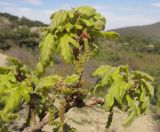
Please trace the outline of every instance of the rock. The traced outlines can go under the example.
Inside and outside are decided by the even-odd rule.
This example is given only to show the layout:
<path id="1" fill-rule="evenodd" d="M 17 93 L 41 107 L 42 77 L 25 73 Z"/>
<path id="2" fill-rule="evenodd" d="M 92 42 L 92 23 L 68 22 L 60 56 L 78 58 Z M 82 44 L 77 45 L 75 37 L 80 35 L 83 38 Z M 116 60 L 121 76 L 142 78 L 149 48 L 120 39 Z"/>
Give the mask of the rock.
<path id="1" fill-rule="evenodd" d="M 3 54 L 0 53 L 0 66 L 5 66 L 7 62 L 7 56 Z"/>
<path id="2" fill-rule="evenodd" d="M 86 107 L 82 107 L 84 108 L 73 108 L 68 111 L 69 112 L 65 114 L 65 122 L 69 124 L 72 127 L 76 128 L 78 132 L 159 132 L 160 130 L 160 126 L 153 118 L 151 112 L 147 113 L 147 115 L 142 116 L 134 120 L 134 121 L 131 126 L 127 127 L 122 126 L 123 119 L 124 120 L 127 116 L 127 114 L 118 110 L 119 109 L 114 109 L 114 115 L 112 124 L 110 128 L 108 129 L 105 128 L 106 122 L 107 122 L 107 118 L 109 113 L 99 108 L 93 107 L 95 108 Z M 47 125 L 42 129 L 46 132 L 52 132 L 52 127 L 48 125 Z"/>

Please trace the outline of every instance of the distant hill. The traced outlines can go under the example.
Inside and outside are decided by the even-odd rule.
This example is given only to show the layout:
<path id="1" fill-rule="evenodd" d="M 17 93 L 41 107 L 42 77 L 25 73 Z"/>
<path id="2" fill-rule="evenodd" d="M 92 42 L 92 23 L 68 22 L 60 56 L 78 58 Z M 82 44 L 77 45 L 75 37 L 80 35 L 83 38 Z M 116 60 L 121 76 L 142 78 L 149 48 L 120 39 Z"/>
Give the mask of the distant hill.
<path id="1" fill-rule="evenodd" d="M 160 22 L 154 24 L 142 26 L 129 27 L 111 30 L 117 32 L 123 37 L 118 41 L 109 41 L 105 39 L 98 39 L 99 45 L 101 47 L 101 51 L 95 58 L 91 63 L 87 64 L 90 66 L 85 73 L 84 77 L 88 78 L 89 73 L 96 67 L 101 64 L 106 64 L 116 66 L 121 64 L 125 65 L 127 64 L 133 69 L 137 69 L 149 73 L 154 77 L 156 82 L 157 87 L 160 83 L 160 27 Z M 8 55 L 16 57 L 20 59 L 28 65 L 34 67 L 37 60 L 37 48 L 40 41 L 41 35 L 41 27 L 47 26 L 41 22 L 37 21 L 33 21 L 23 17 L 22 18 L 6 13 L 0 13 L 0 52 L 4 53 Z M 71 70 L 63 63 L 60 66 L 60 59 L 56 56 L 54 56 L 55 60 L 57 61 L 56 70 L 57 71 L 63 69 L 64 75 Z M 52 73 L 49 70 L 48 73 Z"/>
<path id="2" fill-rule="evenodd" d="M 148 39 L 146 40 L 150 39 L 154 41 L 160 42 L 160 22 L 155 23 L 150 25 L 140 26 L 127 27 L 116 29 L 113 30 L 116 32 L 117 32 L 122 36 L 127 37 L 129 36 L 140 37 L 144 39 Z"/>
<path id="3" fill-rule="evenodd" d="M 47 25 L 39 21 L 34 21 L 24 17 L 20 17 L 22 18 L 6 13 L 0 13 L 0 49 L 1 49 L 5 50 L 15 46 L 18 46 L 22 47 L 23 46 L 32 48 L 32 49 L 38 46 L 40 38 L 41 30 L 40 31 L 41 27 L 43 27 Z"/>
<path id="4" fill-rule="evenodd" d="M 19 26 L 36 27 L 46 26 L 45 25 L 45 24 L 39 21 L 34 21 L 29 19 L 25 17 L 20 18 L 16 16 L 12 15 L 8 13 L 0 13 L 0 30 L 8 28 L 15 28 L 15 27 L 17 28 Z"/>

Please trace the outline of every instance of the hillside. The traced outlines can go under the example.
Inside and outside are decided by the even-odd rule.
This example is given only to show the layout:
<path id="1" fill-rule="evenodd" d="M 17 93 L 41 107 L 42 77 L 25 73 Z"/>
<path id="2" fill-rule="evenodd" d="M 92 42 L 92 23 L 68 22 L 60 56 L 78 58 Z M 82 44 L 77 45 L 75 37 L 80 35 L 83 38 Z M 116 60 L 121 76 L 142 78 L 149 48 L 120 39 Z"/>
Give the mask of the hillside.
<path id="1" fill-rule="evenodd" d="M 16 16 L 6 13 L 0 13 L 0 30 L 4 29 L 15 28 L 15 27 L 17 28 L 19 26 L 34 27 L 38 27 L 45 26 L 45 24 L 39 21 L 34 21 L 24 17 L 20 18 Z"/>
<path id="2" fill-rule="evenodd" d="M 102 64 L 116 66 L 121 64 L 125 65 L 129 65 L 131 69 L 136 69 L 141 70 L 150 74 L 155 78 L 157 87 L 160 83 L 160 41 L 158 41 L 160 34 L 157 33 L 157 37 L 150 38 L 146 35 L 154 36 L 154 30 L 158 32 L 157 28 L 151 28 L 152 34 L 146 33 L 144 32 L 149 32 L 149 29 L 142 32 L 139 31 L 141 28 L 146 26 L 140 26 L 142 27 L 137 27 L 118 29 L 114 31 L 119 32 L 122 37 L 116 41 L 109 41 L 105 39 L 99 38 L 95 38 L 99 41 L 99 46 L 101 49 L 97 57 L 95 57 L 95 60 L 91 60 L 87 63 L 88 67 L 83 75 L 84 85 L 88 88 L 92 88 L 93 84 L 91 74 L 98 66 Z M 39 43 L 40 39 L 39 29 L 46 25 L 42 23 L 37 25 L 37 21 L 32 21 L 26 18 L 24 23 L 23 18 L 19 18 L 15 16 L 8 14 L 2 13 L 0 17 L 0 52 L 9 55 L 16 57 L 22 60 L 26 64 L 34 68 L 37 61 L 37 47 Z M 87 130 L 89 132 L 101 132 L 105 125 L 106 119 L 108 114 L 101 110 L 97 108 L 91 110 L 90 108 L 78 109 L 73 108 L 66 115 L 66 122 L 70 123 L 70 125 L 76 126 L 79 131 L 82 132 Z M 122 113 L 121 113 L 115 109 L 116 113 L 116 116 L 114 116 L 113 124 L 109 131 L 114 132 L 139 132 L 143 131 L 150 132 L 159 132 L 159 124 L 158 119 L 153 116 L 152 112 L 145 116 L 139 118 L 128 128 L 123 128 L 120 123 L 119 120 L 126 116 Z M 46 74 L 51 74 L 51 73 L 64 75 L 73 73 L 71 65 L 62 63 L 62 59 L 55 54 L 54 59 L 55 64 L 53 69 L 48 68 Z M 5 65 L 5 56 L 0 54 L 0 65 Z M 14 123 L 17 125 L 22 122 L 19 119 L 18 123 Z M 86 116 L 88 118 L 85 120 Z"/>
<path id="3" fill-rule="evenodd" d="M 150 24 L 152 25 L 138 26 L 128 27 L 116 29 L 113 30 L 117 32 L 122 36 L 125 37 L 131 36 L 140 37 L 148 40 L 149 39 L 153 40 L 154 41 L 160 42 L 160 22 L 156 22 L 158 23 Z"/>
<path id="4" fill-rule="evenodd" d="M 37 21 L 33 21 L 28 19 L 24 17 L 20 18 L 16 16 L 6 13 L 0 13 L 0 49 L 1 49 L 5 50 L 10 48 L 14 46 L 18 46 L 23 47 L 23 46 L 27 47 L 34 48 L 38 45 L 40 36 L 39 37 L 40 28 L 46 25 L 41 22 Z"/>
<path id="5" fill-rule="evenodd" d="M 155 24 L 142 26 L 130 27 L 123 28 L 113 30 L 120 34 L 121 38 L 117 41 L 108 41 L 105 39 L 98 39 L 99 47 L 101 47 L 101 51 L 95 59 L 90 61 L 89 66 L 86 73 L 85 72 L 84 78 L 91 79 L 87 75 L 91 73 L 98 65 L 103 64 L 107 64 L 115 66 L 122 64 L 125 65 L 129 65 L 132 69 L 136 69 L 141 70 L 150 74 L 154 77 L 156 82 L 156 86 L 160 84 L 160 26 L 160 22 Z M 21 18 L 5 13 L 0 13 L 0 50 L 4 53 L 16 57 L 20 59 L 28 65 L 34 68 L 37 58 L 37 49 L 40 39 L 40 29 L 46 25 L 42 23 L 37 21 L 33 21 L 26 18 Z M 56 64 L 55 66 L 56 70 L 54 70 L 58 73 L 62 72 L 58 69 L 63 69 L 63 76 L 65 74 L 71 71 L 70 66 L 63 63 L 61 65 L 61 61 L 60 57 L 54 56 L 54 60 Z M 90 65 L 91 62 L 94 65 Z M 47 72 L 50 73 L 50 71 Z"/>

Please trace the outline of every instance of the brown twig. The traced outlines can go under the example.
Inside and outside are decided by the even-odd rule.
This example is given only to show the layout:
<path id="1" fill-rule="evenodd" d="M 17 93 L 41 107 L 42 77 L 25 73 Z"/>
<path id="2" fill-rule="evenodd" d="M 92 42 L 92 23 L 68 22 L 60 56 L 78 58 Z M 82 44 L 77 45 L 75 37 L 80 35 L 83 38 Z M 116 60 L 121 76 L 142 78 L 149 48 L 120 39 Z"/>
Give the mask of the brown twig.
<path id="1" fill-rule="evenodd" d="M 105 99 L 101 98 L 92 97 L 92 98 L 86 101 L 86 106 L 93 106 L 98 104 L 103 105 L 104 104 L 104 100 Z"/>
<path id="2" fill-rule="evenodd" d="M 43 119 L 43 120 L 33 126 L 29 127 L 28 127 L 22 132 L 35 132 L 42 129 L 43 127 L 49 123 L 49 113 L 47 114 L 46 115 Z M 104 99 L 102 98 L 98 98 L 94 97 L 86 101 L 85 107 L 86 106 L 90 106 L 90 107 L 98 104 L 102 104 L 100 105 L 104 104 Z M 68 110 L 72 108 L 72 107 L 76 107 L 75 106 L 71 106 L 71 105 L 67 107 L 66 108 L 65 113 L 69 111 Z M 58 113 L 55 113 L 54 115 L 54 119 L 58 118 L 59 117 Z"/>
<path id="3" fill-rule="evenodd" d="M 42 121 L 38 123 L 33 126 L 29 127 L 28 127 L 22 132 L 35 132 L 42 129 L 43 127 L 44 126 L 48 124 L 49 122 L 49 114 L 47 114 Z"/>

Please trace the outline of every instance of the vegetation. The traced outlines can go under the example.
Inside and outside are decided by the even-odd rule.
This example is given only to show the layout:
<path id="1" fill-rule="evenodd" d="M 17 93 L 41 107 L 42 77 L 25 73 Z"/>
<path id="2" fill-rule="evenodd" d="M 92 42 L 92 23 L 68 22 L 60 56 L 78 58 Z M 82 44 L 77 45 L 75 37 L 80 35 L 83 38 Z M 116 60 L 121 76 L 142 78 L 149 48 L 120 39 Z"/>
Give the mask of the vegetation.
<path id="1" fill-rule="evenodd" d="M 11 22 L 12 22 L 10 26 L 13 28 L 17 27 L 18 26 L 23 26 L 32 27 L 36 27 L 47 26 L 45 24 L 39 21 L 33 21 L 28 19 L 24 17 L 20 18 L 16 16 L 6 13 L 0 13 L 0 17 L 2 17 L 6 18 Z"/>
<path id="2" fill-rule="evenodd" d="M 34 48 L 38 47 L 38 46 L 40 35 L 38 32 L 34 32 L 30 30 L 33 28 L 37 28 L 42 26 L 46 26 L 46 25 L 38 21 L 32 21 L 28 19 L 23 17 L 24 18 L 19 18 L 15 16 L 5 13 L 0 13 L 0 21 L 1 19 L 0 26 L 1 31 L 0 34 L 0 49 L 1 49 L 5 50 L 10 48 L 14 46 L 26 47 L 34 49 Z"/>
<path id="3" fill-rule="evenodd" d="M 101 50 L 94 60 L 90 62 L 91 65 L 98 66 L 95 64 L 109 64 L 113 66 L 117 66 L 123 64 L 128 64 L 132 69 L 136 69 L 141 70 L 150 74 L 155 78 L 155 88 L 160 84 L 160 76 L 159 72 L 160 62 L 159 64 L 160 58 L 160 49 L 159 44 L 160 46 L 159 36 L 160 32 L 159 31 L 160 23 L 155 23 L 155 24 L 144 26 L 132 27 L 125 28 L 114 30 L 122 35 L 116 42 L 110 41 L 104 38 L 99 38 L 98 41 L 100 44 Z M 35 21 L 28 20 L 23 24 L 18 21 L 22 21 L 23 18 L 19 18 L 15 16 L 5 13 L 0 13 L 0 19 L 3 18 L 0 22 L 0 49 L 2 49 L 5 54 L 9 55 L 14 56 L 20 59 L 28 65 L 32 67 L 34 66 L 37 59 L 37 50 L 40 39 L 39 31 L 37 32 L 39 26 L 47 26 L 43 23 L 39 24 Z M 56 59 L 55 64 L 59 66 L 64 67 L 64 76 L 69 72 L 65 72 L 66 71 L 70 71 L 70 68 L 67 68 L 61 60 L 59 63 L 59 57 L 56 55 L 54 55 L 54 59 Z M 30 54 L 24 57 L 17 53 L 24 53 L 24 49 L 26 53 Z M 36 27 L 36 32 L 32 32 L 32 27 Z M 9 24 L 5 21 L 3 24 L 3 19 L 9 20 Z M 26 62 L 27 58 L 31 62 Z M 93 67 L 89 67 L 89 69 L 93 70 Z M 28 51 L 29 49 L 33 49 L 33 51 Z M 19 49 L 23 47 L 22 51 Z M 86 72 L 91 71 L 87 69 Z M 55 70 L 59 71 L 58 69 Z M 26 49 L 27 46 L 27 51 Z M 58 64 L 57 62 L 58 59 Z"/>
<path id="4" fill-rule="evenodd" d="M 157 41 L 155 42 L 160 42 L 160 36 L 159 38 L 160 28 L 160 22 L 159 22 L 149 25 L 139 26 L 127 27 L 113 30 L 119 33 L 124 37 L 128 37 L 132 36 L 145 39 L 148 40 Z"/>
<path id="5" fill-rule="evenodd" d="M 100 104 L 105 111 L 110 113 L 108 118 L 106 127 L 111 126 L 113 115 L 113 108 L 118 107 L 119 109 L 128 113 L 128 116 L 123 125 L 130 125 L 135 118 L 145 113 L 149 105 L 149 101 L 154 92 L 152 84 L 154 79 L 149 75 L 140 71 L 129 70 L 128 66 L 122 66 L 114 67 L 107 65 L 100 66 L 92 75 L 98 77 L 95 87 L 91 90 L 83 86 L 83 74 L 85 73 L 84 69 L 86 62 L 95 56 L 99 50 L 98 38 L 114 39 L 118 39 L 118 34 L 111 32 L 104 32 L 106 21 L 104 17 L 93 8 L 88 6 L 83 6 L 69 10 L 61 10 L 52 14 L 51 19 L 51 25 L 45 29 L 43 38 L 39 45 L 39 60 L 36 67 L 33 71 L 16 59 L 12 58 L 8 58 L 9 62 L 8 66 L 4 67 L 0 67 L 0 105 L 1 103 L 0 112 L 0 125 L 1 131 L 5 131 L 9 122 L 17 117 L 17 113 L 22 105 L 28 105 L 29 107 L 28 116 L 24 125 L 21 129 L 25 131 L 34 131 L 41 130 L 45 124 L 49 124 L 55 126 L 54 131 L 62 130 L 63 131 L 76 131 L 76 128 L 71 128 L 68 124 L 64 123 L 64 115 L 71 107 L 83 107 L 87 105 L 91 106 Z M 54 64 L 53 55 L 54 52 L 58 53 L 66 63 L 72 63 L 74 68 L 73 74 L 65 77 L 55 74 L 47 76 L 44 74 L 47 67 Z M 92 94 L 95 96 L 101 97 L 100 99 L 92 98 L 88 101 L 87 95 Z M 56 107 L 55 103 L 58 99 L 60 103 L 60 107 Z M 59 117 L 59 121 L 55 120 Z M 37 116 L 39 120 L 36 120 Z"/>
<path id="6" fill-rule="evenodd" d="M 12 29 L 2 31 L 0 34 L 0 48 L 6 50 L 4 49 L 9 49 L 10 47 L 17 46 L 24 47 L 22 46 L 27 47 L 34 49 L 35 48 L 36 48 L 39 42 L 39 40 L 37 39 L 39 36 L 39 34 L 37 33 L 32 33 L 28 28 L 24 27 L 23 28 L 19 28 L 12 30 L 14 29 L 10 30 Z"/>

